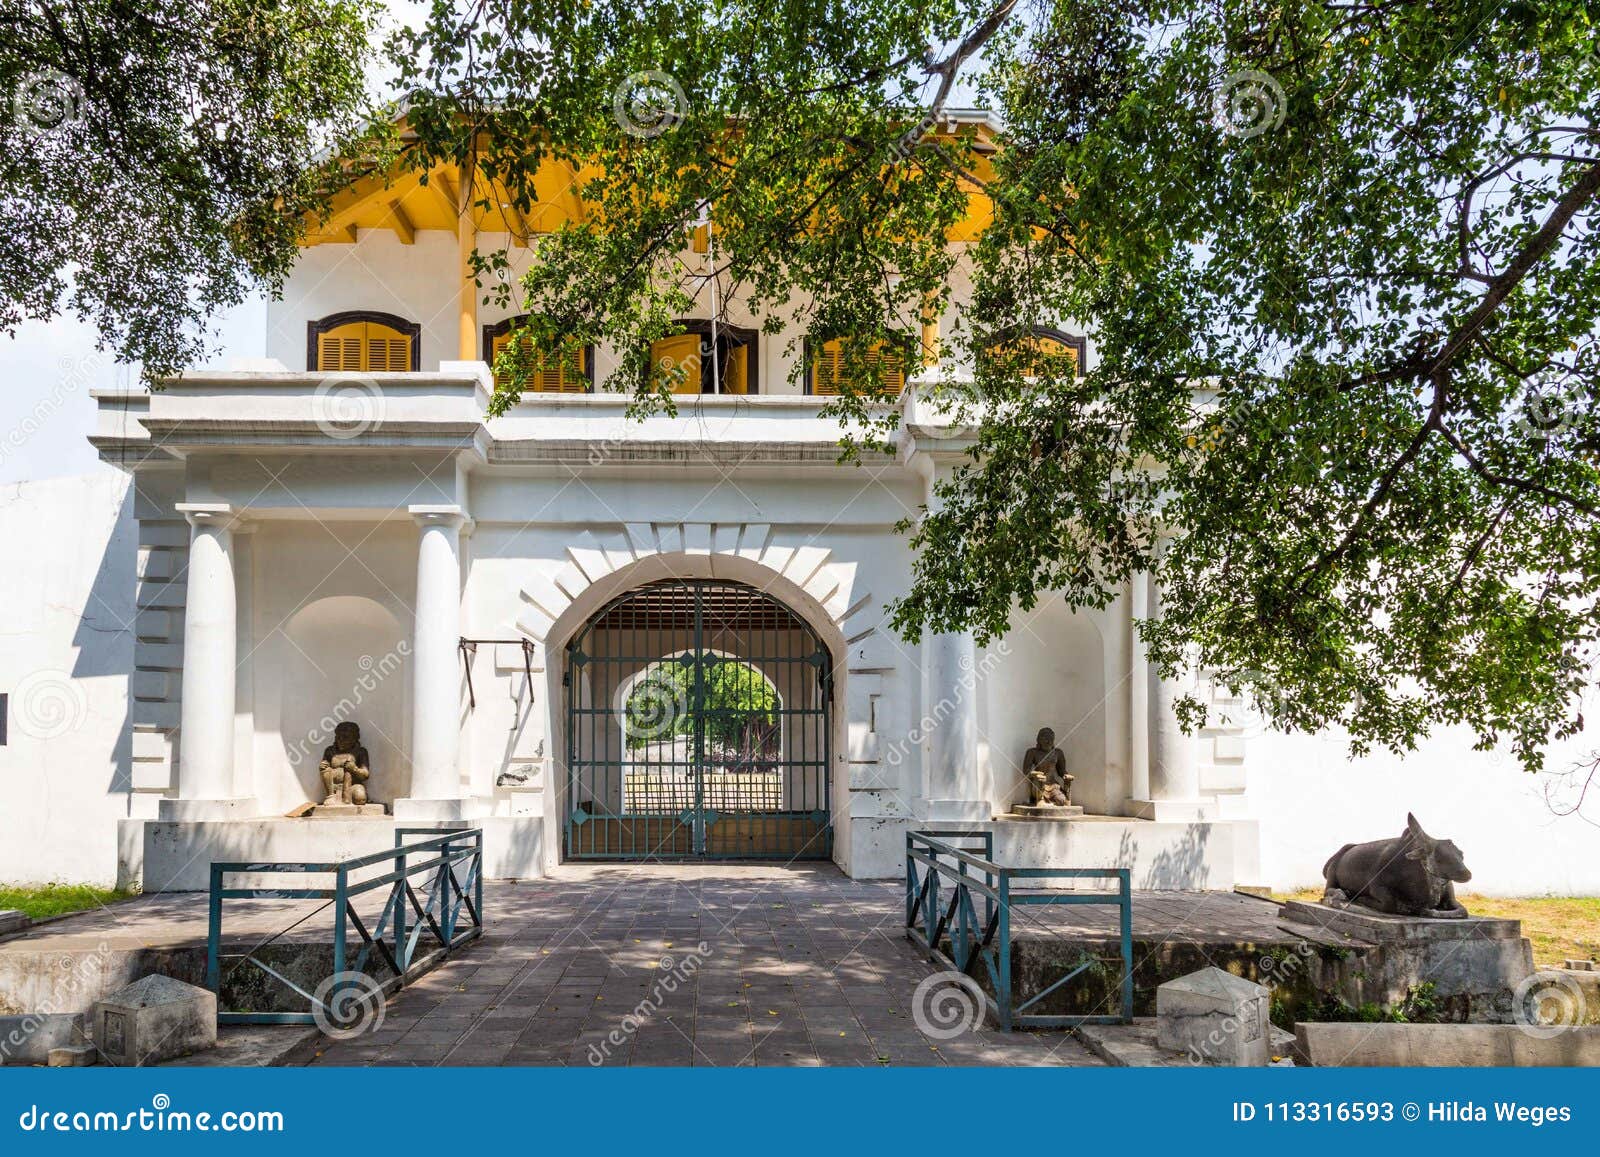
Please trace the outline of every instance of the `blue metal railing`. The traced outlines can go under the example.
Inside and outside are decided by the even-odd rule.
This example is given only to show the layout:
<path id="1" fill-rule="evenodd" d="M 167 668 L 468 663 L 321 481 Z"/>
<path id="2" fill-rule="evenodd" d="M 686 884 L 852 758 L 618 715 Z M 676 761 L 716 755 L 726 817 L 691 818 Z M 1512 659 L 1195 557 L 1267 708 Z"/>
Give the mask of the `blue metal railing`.
<path id="1" fill-rule="evenodd" d="M 221 1010 L 223 901 L 231 899 L 321 899 L 333 908 L 333 977 L 363 973 L 374 953 L 390 975 L 374 979 L 374 987 L 386 996 L 483 931 L 482 829 L 396 828 L 394 849 L 328 863 L 255 862 L 218 862 L 211 864 L 207 953 L 207 986 L 219 996 L 218 1022 L 222 1024 L 316 1024 L 316 1011 L 229 1011 Z M 332 876 L 332 887 L 228 887 L 226 878 L 233 875 L 270 876 L 287 874 Z M 289 929 L 282 930 L 240 955 L 236 968 L 249 963 L 307 1000 L 314 1008 L 326 1005 L 327 998 L 308 991 L 255 955 Z M 370 933 L 353 904 L 357 897 L 389 888 L 381 914 Z M 361 941 L 353 962 L 349 954 L 352 927 Z M 369 877 L 352 879 L 352 875 L 383 866 L 390 868 Z M 421 886 L 426 898 L 419 897 L 414 882 Z M 314 912 L 295 921 L 302 924 Z"/>
<path id="2" fill-rule="evenodd" d="M 993 861 L 993 832 L 981 830 L 907 832 L 905 935 L 924 944 L 930 955 L 966 976 L 982 963 L 994 995 L 984 997 L 1002 1030 L 1032 1027 L 1072 1027 L 1088 1023 L 1130 1023 L 1133 1017 L 1133 973 L 1130 871 L 1124 868 L 1021 868 L 1001 866 Z M 1117 907 L 1121 962 L 1120 1013 L 1051 1015 L 1027 1011 L 1099 962 L 1086 957 L 1045 988 L 1019 1002 L 1013 986 L 1013 908 L 1041 905 L 1104 905 Z M 1015 881 L 1115 879 L 1116 892 L 1092 892 L 1012 887 Z M 948 937 L 950 953 L 942 946 Z M 948 888 L 948 901 L 940 894 Z"/>

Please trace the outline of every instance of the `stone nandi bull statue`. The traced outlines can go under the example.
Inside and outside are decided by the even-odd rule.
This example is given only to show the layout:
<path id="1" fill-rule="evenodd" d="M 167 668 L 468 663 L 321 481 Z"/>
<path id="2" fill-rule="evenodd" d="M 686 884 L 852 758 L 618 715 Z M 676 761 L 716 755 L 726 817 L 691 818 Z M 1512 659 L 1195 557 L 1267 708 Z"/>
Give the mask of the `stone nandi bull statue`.
<path id="1" fill-rule="evenodd" d="M 1417 917 L 1460 919 L 1469 915 L 1455 898 L 1453 883 L 1464 883 L 1472 879 L 1460 851 L 1451 840 L 1436 840 L 1425 833 L 1414 816 L 1408 813 L 1406 831 L 1396 838 L 1343 846 L 1324 865 L 1325 887 L 1323 903 L 1336 907 L 1355 905 L 1386 914 Z"/>

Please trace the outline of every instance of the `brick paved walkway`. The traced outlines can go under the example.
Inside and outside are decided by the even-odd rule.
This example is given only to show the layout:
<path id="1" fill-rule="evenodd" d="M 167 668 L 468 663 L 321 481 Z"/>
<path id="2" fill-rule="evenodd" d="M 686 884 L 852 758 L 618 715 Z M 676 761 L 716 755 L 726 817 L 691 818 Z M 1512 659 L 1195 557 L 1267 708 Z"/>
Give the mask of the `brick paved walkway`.
<path id="1" fill-rule="evenodd" d="M 856 882 L 828 865 L 813 867 L 718 866 L 568 868 L 556 879 L 486 886 L 487 932 L 479 941 L 390 1000 L 379 1030 L 327 1045 L 311 1063 L 438 1065 L 1090 1065 L 1099 1063 L 1072 1037 L 1062 1032 L 1001 1034 L 987 1025 L 944 1042 L 920 1032 L 912 1016 L 912 994 L 933 969 L 902 935 L 902 892 L 899 884 Z"/>

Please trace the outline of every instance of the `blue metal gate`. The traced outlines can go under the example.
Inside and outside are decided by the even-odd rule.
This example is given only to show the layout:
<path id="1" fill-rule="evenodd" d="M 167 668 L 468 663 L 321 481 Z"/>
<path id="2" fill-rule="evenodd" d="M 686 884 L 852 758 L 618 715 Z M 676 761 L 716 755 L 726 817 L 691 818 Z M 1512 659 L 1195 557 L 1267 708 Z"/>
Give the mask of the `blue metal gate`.
<path id="1" fill-rule="evenodd" d="M 753 586 L 710 580 L 666 580 L 635 589 L 611 602 L 579 631 L 566 649 L 566 817 L 564 842 L 567 859 L 827 859 L 833 848 L 828 782 L 831 768 L 833 675 L 831 655 L 815 631 L 784 604 Z"/>

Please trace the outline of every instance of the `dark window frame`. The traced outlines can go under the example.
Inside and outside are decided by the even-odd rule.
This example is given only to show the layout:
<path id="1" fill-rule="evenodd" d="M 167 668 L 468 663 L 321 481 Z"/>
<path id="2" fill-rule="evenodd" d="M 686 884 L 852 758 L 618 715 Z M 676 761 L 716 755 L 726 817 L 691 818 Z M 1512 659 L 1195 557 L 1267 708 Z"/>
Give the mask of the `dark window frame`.
<path id="1" fill-rule="evenodd" d="M 482 325 L 482 338 L 481 355 L 492 371 L 494 362 L 492 351 L 494 339 L 506 335 L 514 328 L 525 321 L 529 315 L 524 314 L 506 318 L 499 322 Z M 583 346 L 584 358 L 584 368 L 583 375 L 587 383 L 586 393 L 594 393 L 595 371 L 594 345 L 590 343 Z"/>
<path id="2" fill-rule="evenodd" d="M 307 372 L 318 372 L 318 338 L 328 331 L 347 324 L 362 322 L 381 324 L 411 337 L 411 361 L 410 372 L 420 372 L 421 323 L 410 322 L 396 315 L 370 310 L 354 310 L 335 313 L 307 322 Z"/>
<path id="3" fill-rule="evenodd" d="M 746 363 L 746 392 L 742 394 L 730 394 L 725 390 L 720 394 L 711 394 L 708 389 L 710 380 L 704 358 L 702 364 L 700 395 L 742 397 L 760 394 L 760 333 L 758 329 L 718 321 L 716 328 L 718 340 L 731 335 L 749 350 Z M 675 330 L 662 338 L 694 334 L 704 339 L 711 337 L 712 323 L 707 319 L 681 319 L 675 322 Z M 701 347 L 703 356 L 706 341 L 702 340 Z"/>
<path id="4" fill-rule="evenodd" d="M 1072 334 L 1050 326 L 1037 325 L 1026 327 L 1017 327 L 1006 332 L 1007 338 L 1029 337 L 1044 338 L 1055 341 L 1072 350 L 1075 354 L 1077 375 L 1081 377 L 1087 372 L 1087 340 L 1085 336 Z"/>

